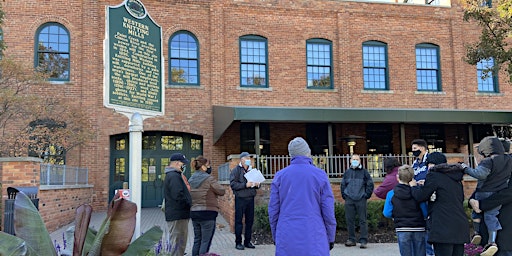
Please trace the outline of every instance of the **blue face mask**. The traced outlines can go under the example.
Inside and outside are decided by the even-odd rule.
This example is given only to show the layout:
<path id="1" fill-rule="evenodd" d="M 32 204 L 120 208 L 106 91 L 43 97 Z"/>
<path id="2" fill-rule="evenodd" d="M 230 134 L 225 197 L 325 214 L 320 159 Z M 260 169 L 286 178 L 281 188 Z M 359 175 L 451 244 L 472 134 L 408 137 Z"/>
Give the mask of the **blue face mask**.
<path id="1" fill-rule="evenodd" d="M 246 164 L 244 165 L 250 166 L 251 164 L 251 160 L 249 159 L 247 161 L 246 159 L 244 163 Z"/>
<path id="2" fill-rule="evenodd" d="M 359 165 L 360 164 L 358 160 L 351 160 L 351 163 L 352 167 L 358 167 Z"/>

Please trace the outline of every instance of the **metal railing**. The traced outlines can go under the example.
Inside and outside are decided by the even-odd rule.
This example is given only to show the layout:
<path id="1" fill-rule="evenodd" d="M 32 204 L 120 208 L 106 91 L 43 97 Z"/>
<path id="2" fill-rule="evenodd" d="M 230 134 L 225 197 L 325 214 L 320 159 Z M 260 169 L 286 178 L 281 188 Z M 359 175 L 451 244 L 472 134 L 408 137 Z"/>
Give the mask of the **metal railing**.
<path id="1" fill-rule="evenodd" d="M 325 170 L 329 178 L 341 178 L 350 165 L 350 155 L 333 155 L 331 156 L 321 155 L 312 156 L 313 164 L 319 168 Z M 383 160 L 388 157 L 396 157 L 400 163 L 412 165 L 415 158 L 414 156 L 404 155 L 389 155 L 360 155 L 361 163 L 369 172 L 373 178 L 380 177 L 384 177 L 386 173 L 384 169 Z M 275 155 L 267 156 L 261 155 L 255 157 L 256 168 L 262 172 L 266 179 L 273 179 L 276 172 L 286 167 L 290 164 L 291 157 L 287 155 Z M 447 153 L 446 155 L 449 164 L 463 161 L 473 167 L 473 161 L 468 161 L 473 157 L 463 154 L 453 154 Z M 229 180 L 229 162 L 219 166 L 219 180 L 224 181 Z"/>
<path id="2" fill-rule="evenodd" d="M 41 164 L 40 179 L 40 185 L 88 185 L 88 169 L 86 168 L 72 167 L 64 165 Z"/>

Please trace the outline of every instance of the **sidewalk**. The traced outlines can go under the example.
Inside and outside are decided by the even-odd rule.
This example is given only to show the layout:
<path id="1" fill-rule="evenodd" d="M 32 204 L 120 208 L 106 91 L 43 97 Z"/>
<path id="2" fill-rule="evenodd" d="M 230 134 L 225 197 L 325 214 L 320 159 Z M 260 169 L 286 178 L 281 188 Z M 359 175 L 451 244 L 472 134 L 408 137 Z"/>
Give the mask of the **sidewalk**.
<path id="1" fill-rule="evenodd" d="M 210 250 L 210 252 L 218 254 L 222 256 L 236 256 L 240 255 L 249 256 L 270 256 L 275 254 L 275 249 L 274 245 L 256 245 L 256 249 L 235 250 L 234 234 L 230 232 L 229 227 L 225 219 L 220 214 L 217 220 L 217 226 Z M 372 256 L 378 255 L 381 256 L 394 256 L 399 255 L 398 245 L 395 243 L 369 243 L 367 249 L 360 249 L 358 246 L 354 247 L 346 247 L 342 244 L 336 244 L 331 252 L 331 255 Z M 141 215 L 141 233 L 156 225 L 160 226 L 165 233 L 167 228 L 163 212 L 158 208 L 143 208 Z M 104 212 L 94 212 L 91 218 L 90 226 L 97 230 L 107 214 Z M 73 222 L 51 233 L 52 240 L 62 245 L 62 235 L 68 227 L 73 225 Z M 189 236 L 186 251 L 187 255 L 191 255 L 191 250 L 193 243 L 193 231 L 191 221 L 189 224 Z M 305 235 L 303 239 L 315 239 Z"/>

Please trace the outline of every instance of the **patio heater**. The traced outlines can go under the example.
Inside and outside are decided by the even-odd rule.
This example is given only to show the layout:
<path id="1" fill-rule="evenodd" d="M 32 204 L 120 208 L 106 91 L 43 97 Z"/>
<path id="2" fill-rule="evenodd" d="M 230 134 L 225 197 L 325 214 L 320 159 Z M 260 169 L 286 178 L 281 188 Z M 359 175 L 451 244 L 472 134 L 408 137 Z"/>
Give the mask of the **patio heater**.
<path id="1" fill-rule="evenodd" d="M 346 141 L 349 148 L 350 155 L 353 155 L 354 153 L 354 147 L 356 144 L 356 140 L 359 139 L 363 139 L 366 137 L 354 135 L 348 135 L 348 136 L 340 138 L 340 140 Z"/>

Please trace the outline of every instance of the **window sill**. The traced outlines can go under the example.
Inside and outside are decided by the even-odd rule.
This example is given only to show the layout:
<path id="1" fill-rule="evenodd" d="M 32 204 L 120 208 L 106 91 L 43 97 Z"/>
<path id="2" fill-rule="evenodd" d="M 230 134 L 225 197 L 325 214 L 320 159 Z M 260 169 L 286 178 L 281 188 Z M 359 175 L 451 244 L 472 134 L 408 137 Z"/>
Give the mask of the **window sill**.
<path id="1" fill-rule="evenodd" d="M 319 88 L 309 87 L 308 89 L 308 87 L 303 90 L 306 92 L 325 92 L 327 93 L 338 92 L 338 90 L 334 88 Z"/>
<path id="2" fill-rule="evenodd" d="M 373 90 L 364 89 L 360 91 L 362 92 L 360 93 L 372 93 L 389 94 L 394 94 L 394 91 L 392 90 L 384 90 L 386 89 L 378 90 L 377 89 Z"/>
<path id="3" fill-rule="evenodd" d="M 442 91 L 415 91 L 415 94 L 433 94 L 446 95 L 446 93 Z"/>
<path id="4" fill-rule="evenodd" d="M 497 92 L 476 92 L 475 95 L 478 96 L 504 96 L 504 94 Z"/>
<path id="5" fill-rule="evenodd" d="M 236 89 L 241 90 L 248 90 L 265 91 L 272 91 L 274 90 L 270 87 L 242 87 L 240 86 Z"/>

